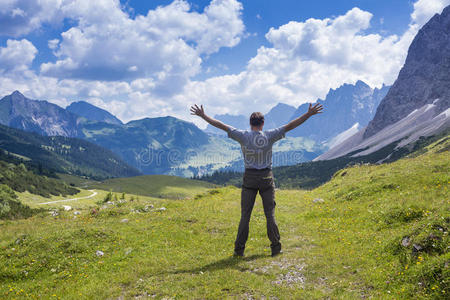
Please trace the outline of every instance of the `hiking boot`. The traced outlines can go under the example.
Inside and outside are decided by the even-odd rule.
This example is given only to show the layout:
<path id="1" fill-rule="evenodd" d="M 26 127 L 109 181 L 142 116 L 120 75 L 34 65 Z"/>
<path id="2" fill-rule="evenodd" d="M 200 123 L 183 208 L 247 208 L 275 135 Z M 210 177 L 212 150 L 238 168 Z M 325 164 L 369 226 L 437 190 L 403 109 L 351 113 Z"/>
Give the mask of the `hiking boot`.
<path id="1" fill-rule="evenodd" d="M 243 252 L 239 252 L 235 251 L 234 250 L 233 257 L 244 257 L 244 253 Z"/>
<path id="2" fill-rule="evenodd" d="M 280 248 L 279 250 L 273 251 L 272 252 L 271 256 L 273 257 L 283 254 L 283 252 Z"/>
<path id="3" fill-rule="evenodd" d="M 273 257 L 283 253 L 281 250 L 281 243 L 279 243 L 275 246 L 271 246 L 272 253 L 271 256 Z"/>

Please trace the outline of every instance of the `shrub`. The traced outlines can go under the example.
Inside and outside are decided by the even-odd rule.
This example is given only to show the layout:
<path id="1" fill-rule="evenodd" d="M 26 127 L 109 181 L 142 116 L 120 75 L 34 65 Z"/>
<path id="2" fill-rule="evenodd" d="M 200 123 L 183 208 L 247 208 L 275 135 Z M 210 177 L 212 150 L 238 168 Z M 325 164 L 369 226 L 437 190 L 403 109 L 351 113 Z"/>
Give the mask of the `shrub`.
<path id="1" fill-rule="evenodd" d="M 113 196 L 112 192 L 111 191 L 107 194 L 106 195 L 103 200 L 103 203 L 105 203 L 112 200 Z"/>
<path id="2" fill-rule="evenodd" d="M 33 210 L 28 206 L 24 205 L 20 202 L 12 189 L 7 186 L 2 184 L 0 187 L 0 219 L 10 219 L 25 218 L 29 217 L 35 213 L 41 210 Z"/>
<path id="3" fill-rule="evenodd" d="M 383 215 L 382 218 L 385 224 L 389 225 L 397 223 L 407 223 L 412 221 L 418 219 L 422 218 L 424 215 L 424 210 L 421 208 L 413 206 L 406 208 L 398 207 L 400 208 L 395 208 L 388 212 Z"/>

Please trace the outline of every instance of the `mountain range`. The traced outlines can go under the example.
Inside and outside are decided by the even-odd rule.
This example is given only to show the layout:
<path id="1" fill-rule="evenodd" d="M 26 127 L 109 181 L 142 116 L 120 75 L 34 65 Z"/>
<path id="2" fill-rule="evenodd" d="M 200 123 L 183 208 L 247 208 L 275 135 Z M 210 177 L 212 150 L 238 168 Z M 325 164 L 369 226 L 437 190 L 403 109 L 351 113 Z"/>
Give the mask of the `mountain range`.
<path id="1" fill-rule="evenodd" d="M 72 103 L 65 109 L 46 101 L 32 100 L 28 98 L 16 91 L 0 100 L 1 123 L 8 126 L 49 136 L 57 135 L 84 139 L 114 152 L 129 165 L 145 174 L 166 174 L 184 176 L 197 176 L 220 170 L 242 171 L 242 160 L 239 144 L 228 139 L 222 132 L 210 129 L 201 130 L 192 123 L 172 117 L 147 118 L 131 121 L 125 124 L 108 112 L 87 102 L 81 101 Z M 346 84 L 336 89 L 331 89 L 326 98 L 317 102 L 325 104 L 326 110 L 319 118 L 312 118 L 289 134 L 286 139 L 276 144 L 274 150 L 274 166 L 290 165 L 312 160 L 362 126 L 367 124 L 374 113 L 377 105 L 389 88 L 385 85 L 380 89 L 373 89 L 360 80 L 353 84 Z M 266 128 L 275 128 L 306 112 L 309 104 L 302 104 L 298 108 L 279 102 L 265 116 Z M 243 116 L 218 115 L 217 118 L 237 128 L 248 128 L 248 117 Z M 210 157 L 213 152 L 215 157 Z"/>
<path id="2" fill-rule="evenodd" d="M 11 94 L 0 99 L 0 124 L 15 128 L 50 136 L 57 136 L 77 137 L 80 135 L 79 128 L 80 117 L 66 110 L 55 104 L 46 101 L 32 100 L 25 97 L 19 91 L 15 91 Z"/>
<path id="3" fill-rule="evenodd" d="M 318 142 L 326 142 L 356 125 L 358 128 L 366 126 L 373 117 L 380 102 L 391 87 L 383 85 L 380 89 L 377 88 L 373 89 L 361 80 L 353 84 L 345 84 L 338 88 L 330 90 L 325 99 L 320 99 L 312 104 L 319 103 L 324 105 L 324 111 L 319 117 L 310 119 L 300 126 L 290 132 L 290 136 L 302 136 L 310 138 Z M 309 103 L 305 103 L 298 107 L 290 119 L 293 119 L 307 112 Z"/>
<path id="4" fill-rule="evenodd" d="M 313 140 L 318 143 L 326 143 L 338 135 L 350 129 L 355 127 L 359 129 L 367 125 L 374 116 L 378 105 L 391 87 L 383 85 L 380 89 L 377 88 L 373 89 L 364 82 L 359 80 L 354 84 L 345 84 L 336 89 L 331 89 L 324 100 L 318 99 L 314 104 L 319 103 L 324 105 L 324 111 L 319 118 L 312 118 L 300 126 L 288 133 L 288 136 L 295 137 L 305 137 Z M 309 103 L 304 103 L 297 108 L 283 103 L 279 103 L 265 115 L 265 128 L 275 128 L 283 125 L 307 112 Z M 242 115 L 216 115 L 215 118 L 224 122 L 237 128 L 244 129 L 249 128 L 249 117 Z M 209 125 L 206 130 L 213 133 L 221 133 L 219 130 Z"/>
<path id="5" fill-rule="evenodd" d="M 16 90 L 10 95 L 6 96 L 0 100 L 0 123 L 15 128 L 48 136 L 59 136 L 83 139 L 96 144 L 115 153 L 129 165 L 145 174 L 165 174 L 185 176 L 200 175 L 224 168 L 235 170 L 242 170 L 240 148 L 238 144 L 224 136 L 213 135 L 200 129 L 193 124 L 173 117 L 146 118 L 132 121 L 124 124 L 117 118 L 108 112 L 91 104 L 81 101 L 72 103 L 64 109 L 55 104 L 49 102 L 29 99 Z M 274 165 L 289 165 L 312 159 L 324 151 L 325 147 L 303 137 L 291 138 L 279 143 L 276 149 L 280 152 Z M 294 111 L 294 107 L 282 104 L 278 104 L 269 116 L 273 115 L 272 121 L 275 125 L 279 125 L 287 110 Z"/>

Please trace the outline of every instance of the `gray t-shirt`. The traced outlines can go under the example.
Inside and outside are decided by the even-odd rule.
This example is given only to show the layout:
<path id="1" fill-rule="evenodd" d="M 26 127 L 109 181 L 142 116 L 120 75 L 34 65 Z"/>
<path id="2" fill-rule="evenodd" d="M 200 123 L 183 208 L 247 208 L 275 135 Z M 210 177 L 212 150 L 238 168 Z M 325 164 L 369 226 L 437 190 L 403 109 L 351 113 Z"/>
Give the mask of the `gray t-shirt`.
<path id="1" fill-rule="evenodd" d="M 232 138 L 240 143 L 244 159 L 245 168 L 263 169 L 272 167 L 272 145 L 277 141 L 285 137 L 285 127 L 283 126 L 275 129 L 263 131 L 239 130 L 230 126 L 228 132 L 228 137 Z"/>

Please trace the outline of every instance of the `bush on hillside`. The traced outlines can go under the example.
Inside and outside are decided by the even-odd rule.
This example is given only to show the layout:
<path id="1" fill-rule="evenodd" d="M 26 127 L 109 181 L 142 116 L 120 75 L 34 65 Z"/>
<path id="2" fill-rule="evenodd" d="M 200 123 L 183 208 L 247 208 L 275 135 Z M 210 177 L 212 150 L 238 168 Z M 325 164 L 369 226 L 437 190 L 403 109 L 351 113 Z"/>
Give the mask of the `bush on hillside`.
<path id="1" fill-rule="evenodd" d="M 0 183 L 8 186 L 12 189 L 18 192 L 23 192 L 27 191 L 33 194 L 40 195 L 44 197 L 49 197 L 52 195 L 61 195 L 63 196 L 77 194 L 79 190 L 53 178 L 38 175 L 27 169 L 25 165 L 21 163 L 16 165 L 16 164 L 0 161 Z"/>
<path id="2" fill-rule="evenodd" d="M 111 191 L 107 194 L 106 194 L 103 200 L 103 204 L 104 203 L 111 201 L 112 201 L 113 197 L 113 193 Z"/>
<path id="3" fill-rule="evenodd" d="M 0 187 L 0 219 L 12 219 L 25 218 L 29 217 L 34 213 L 38 211 L 32 209 L 28 206 L 24 205 L 20 202 L 12 189 L 7 186 L 2 184 Z"/>

